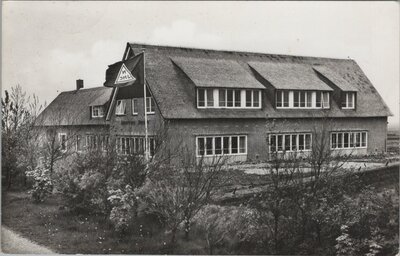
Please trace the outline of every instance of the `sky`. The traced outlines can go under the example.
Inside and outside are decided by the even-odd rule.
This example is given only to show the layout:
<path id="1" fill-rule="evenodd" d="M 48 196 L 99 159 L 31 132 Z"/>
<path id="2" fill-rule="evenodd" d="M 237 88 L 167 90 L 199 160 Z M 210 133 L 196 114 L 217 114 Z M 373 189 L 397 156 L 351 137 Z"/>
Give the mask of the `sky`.
<path id="1" fill-rule="evenodd" d="M 277 2 L 148 2 L 68 1 L 64 2 L 24 1 L 7 1 L 2 3 L 2 92 L 18 84 L 29 94 L 36 94 L 42 102 L 50 103 L 61 91 L 75 90 L 75 79 L 84 79 L 85 88 L 102 86 L 108 65 L 121 60 L 127 42 L 133 42 L 190 47 L 295 55 L 354 59 L 361 67 L 392 111 L 395 116 L 389 118 L 389 126 L 399 126 L 399 2 L 332 2 Z"/>

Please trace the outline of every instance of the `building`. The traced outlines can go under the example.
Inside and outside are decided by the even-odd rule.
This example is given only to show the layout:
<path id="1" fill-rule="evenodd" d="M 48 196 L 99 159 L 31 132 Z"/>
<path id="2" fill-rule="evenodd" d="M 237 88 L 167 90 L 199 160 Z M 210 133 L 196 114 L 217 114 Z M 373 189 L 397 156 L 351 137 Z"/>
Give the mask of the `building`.
<path id="1" fill-rule="evenodd" d="M 146 96 L 150 155 L 154 151 L 156 127 L 167 121 L 171 134 L 198 157 L 210 157 L 225 154 L 233 161 L 267 160 L 271 152 L 308 152 L 319 128 L 330 119 L 329 136 L 331 150 L 339 152 L 357 154 L 366 154 L 386 151 L 387 117 L 392 114 L 379 94 L 354 60 L 293 56 L 147 45 L 128 43 L 121 62 L 110 65 L 106 73 L 105 86 L 87 89 L 82 89 L 84 81 L 78 80 L 76 90 L 63 92 L 38 116 L 42 127 L 53 127 L 57 129 L 62 148 L 79 151 L 91 148 L 98 148 L 112 142 L 121 154 L 144 151 L 145 144 L 144 97 L 144 79 L 147 85 Z M 129 82 L 125 87 L 113 88 L 118 79 Z"/>

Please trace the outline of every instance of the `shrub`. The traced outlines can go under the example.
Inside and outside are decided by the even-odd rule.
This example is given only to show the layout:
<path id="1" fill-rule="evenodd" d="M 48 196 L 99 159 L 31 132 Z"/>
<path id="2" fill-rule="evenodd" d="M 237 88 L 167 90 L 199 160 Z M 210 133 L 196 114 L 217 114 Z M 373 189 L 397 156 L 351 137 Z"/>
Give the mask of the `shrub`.
<path id="1" fill-rule="evenodd" d="M 113 207 L 110 214 L 109 218 L 111 222 L 114 226 L 117 232 L 126 232 L 133 225 L 137 215 L 137 202 L 135 194 L 131 186 L 127 185 L 124 190 L 119 189 L 115 190 L 111 190 L 109 191 L 111 195 L 107 198 Z"/>
<path id="2" fill-rule="evenodd" d="M 30 191 L 32 198 L 36 203 L 43 202 L 48 195 L 52 193 L 53 187 L 53 183 L 50 175 L 50 171 L 47 169 L 41 166 L 40 166 L 33 170 L 31 170 L 26 172 L 26 176 L 34 181 L 33 182 L 32 188 Z"/>
<path id="3" fill-rule="evenodd" d="M 208 254 L 213 254 L 218 246 L 224 246 L 225 250 L 227 250 L 221 253 L 232 253 L 236 248 L 234 247 L 243 242 L 248 242 L 252 240 L 257 233 L 257 219 L 258 217 L 255 211 L 245 207 L 227 206 L 207 205 L 198 212 L 194 218 L 194 226 L 202 232 L 207 243 Z"/>

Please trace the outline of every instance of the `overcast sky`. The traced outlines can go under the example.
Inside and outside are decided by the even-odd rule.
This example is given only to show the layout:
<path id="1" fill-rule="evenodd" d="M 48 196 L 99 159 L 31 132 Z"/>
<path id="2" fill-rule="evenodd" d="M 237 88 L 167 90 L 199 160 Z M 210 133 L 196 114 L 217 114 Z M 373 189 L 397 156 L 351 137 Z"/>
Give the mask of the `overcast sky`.
<path id="1" fill-rule="evenodd" d="M 75 89 L 75 79 L 84 78 L 86 88 L 102 86 L 107 65 L 121 60 L 127 41 L 169 45 L 296 55 L 342 58 L 352 58 L 359 64 L 389 106 L 395 116 L 389 119 L 390 125 L 399 124 L 399 2 L 144 2 L 57 2 L 10 2 L 3 2 L 2 31 L 2 91 L 19 83 L 29 94 L 36 93 L 42 101 L 50 102 L 62 91 Z"/>

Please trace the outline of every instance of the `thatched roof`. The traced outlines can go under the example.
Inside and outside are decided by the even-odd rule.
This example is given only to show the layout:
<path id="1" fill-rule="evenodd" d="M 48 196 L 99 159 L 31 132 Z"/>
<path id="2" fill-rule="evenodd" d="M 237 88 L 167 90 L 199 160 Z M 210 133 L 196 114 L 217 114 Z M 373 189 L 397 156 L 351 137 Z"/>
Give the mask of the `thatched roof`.
<path id="1" fill-rule="evenodd" d="M 146 79 L 148 87 L 156 102 L 161 115 L 167 119 L 250 118 L 288 118 L 333 117 L 384 117 L 392 114 L 377 91 L 355 61 L 350 59 L 337 59 L 266 54 L 258 53 L 223 51 L 150 45 L 127 43 L 128 52 L 137 56 L 145 50 L 146 68 Z M 343 90 L 357 91 L 356 110 L 344 110 L 340 108 L 340 102 L 331 101 L 331 108 L 327 110 L 317 109 L 306 110 L 292 109 L 275 109 L 270 100 L 263 100 L 262 109 L 196 109 L 196 87 L 212 87 L 263 88 L 271 85 L 277 88 L 284 88 L 304 90 L 333 90 L 320 76 L 321 75 Z M 113 88 L 100 87 L 89 89 L 83 89 L 76 91 L 63 92 L 44 110 L 39 119 L 46 125 L 68 125 L 75 124 L 80 125 L 103 124 L 108 123 L 102 118 L 90 119 L 90 106 L 100 104 L 109 105 Z M 138 69 L 134 76 L 138 78 L 137 83 L 143 82 L 142 72 Z"/>
<path id="2" fill-rule="evenodd" d="M 37 118 L 37 125 L 49 126 L 72 125 L 103 125 L 106 123 L 104 118 L 91 118 L 90 106 L 99 105 L 105 105 L 106 108 L 112 94 L 113 88 L 101 87 L 95 87 L 97 88 L 92 88 L 63 92 L 56 97 L 43 111 Z"/>
<path id="3" fill-rule="evenodd" d="M 134 54 L 140 54 L 145 48 L 147 82 L 163 117 L 169 119 L 227 118 L 291 118 L 324 117 L 328 115 L 332 117 L 381 117 L 391 115 L 390 111 L 379 94 L 354 60 L 348 59 L 340 59 L 279 55 L 256 53 L 212 50 L 161 46 L 130 43 L 128 45 Z M 195 92 L 196 85 L 171 59 L 194 58 L 213 60 L 234 61 L 255 77 L 255 73 L 250 68 L 249 63 L 258 62 L 277 65 L 286 64 L 297 64 L 303 67 L 307 67 L 307 72 L 304 76 L 308 76 L 313 72 L 317 80 L 318 74 L 311 67 L 318 66 L 327 67 L 352 86 L 358 90 L 356 106 L 356 110 L 342 110 L 338 104 L 333 101 L 329 110 L 295 110 L 275 109 L 270 101 L 263 102 L 263 108 L 259 110 L 215 109 L 196 109 Z M 333 90 L 327 84 L 323 85 L 318 82 L 318 86 L 323 86 L 328 90 Z M 290 74 L 282 74 L 287 77 Z"/>
<path id="4" fill-rule="evenodd" d="M 322 75 L 329 80 L 339 88 L 340 90 L 345 91 L 353 91 L 355 92 L 359 90 L 350 83 L 351 82 L 346 81 L 344 77 L 342 77 L 331 69 L 325 66 L 320 65 L 318 66 L 313 66 L 313 69 Z"/>
<path id="5" fill-rule="evenodd" d="M 236 61 L 232 60 L 216 59 L 196 58 L 174 57 L 170 59 L 193 81 L 193 82 L 197 87 L 226 88 L 238 88 L 261 89 L 265 89 L 265 87 L 260 83 L 247 71 L 239 65 Z"/>
<path id="6" fill-rule="evenodd" d="M 257 61 L 257 62 L 252 61 L 247 63 L 261 76 L 271 84 L 274 88 L 282 90 L 307 90 L 330 91 L 334 90 L 316 76 L 315 71 L 313 70 L 311 65 L 304 63 L 284 63 L 262 62 Z"/>

